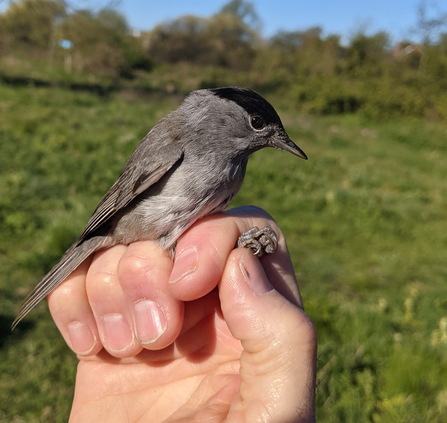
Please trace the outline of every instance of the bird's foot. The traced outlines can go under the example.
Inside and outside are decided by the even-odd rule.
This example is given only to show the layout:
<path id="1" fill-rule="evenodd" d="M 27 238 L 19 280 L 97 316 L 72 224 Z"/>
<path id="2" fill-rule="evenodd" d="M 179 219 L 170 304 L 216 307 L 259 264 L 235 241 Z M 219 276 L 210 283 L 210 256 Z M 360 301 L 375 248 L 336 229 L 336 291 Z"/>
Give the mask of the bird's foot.
<path id="1" fill-rule="evenodd" d="M 267 226 L 261 229 L 256 226 L 243 233 L 238 239 L 237 246 L 240 248 L 250 248 L 256 256 L 261 257 L 266 254 L 269 254 L 275 252 L 278 246 L 277 238 L 276 234 L 273 229 Z"/>

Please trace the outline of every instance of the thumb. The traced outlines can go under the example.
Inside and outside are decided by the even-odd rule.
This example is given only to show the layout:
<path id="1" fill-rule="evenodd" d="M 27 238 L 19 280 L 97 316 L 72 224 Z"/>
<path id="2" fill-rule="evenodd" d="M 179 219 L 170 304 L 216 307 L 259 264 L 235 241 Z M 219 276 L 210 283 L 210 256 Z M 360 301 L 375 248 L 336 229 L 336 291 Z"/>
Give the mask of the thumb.
<path id="1" fill-rule="evenodd" d="M 275 284 L 281 285 L 282 281 L 268 279 L 259 259 L 253 256 L 250 250 L 236 249 L 230 254 L 220 283 L 219 292 L 223 316 L 233 336 L 241 342 L 243 348 L 240 371 L 241 382 L 239 391 L 230 407 L 227 422 L 252 421 L 275 422 L 315 422 L 315 395 L 316 335 L 315 328 L 311 320 L 304 311 L 289 301 L 274 289 Z"/>

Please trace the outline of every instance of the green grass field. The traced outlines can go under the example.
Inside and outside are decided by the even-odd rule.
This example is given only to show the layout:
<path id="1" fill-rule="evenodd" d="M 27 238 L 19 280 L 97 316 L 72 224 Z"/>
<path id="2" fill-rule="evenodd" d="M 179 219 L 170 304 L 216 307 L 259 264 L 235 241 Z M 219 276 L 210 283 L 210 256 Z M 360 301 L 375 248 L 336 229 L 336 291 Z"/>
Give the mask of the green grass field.
<path id="1" fill-rule="evenodd" d="M 415 120 L 376 123 L 357 116 L 313 117 L 280 113 L 291 138 L 309 155 L 309 161 L 305 162 L 283 152 L 272 150 L 259 151 L 251 158 L 245 182 L 233 205 L 255 204 L 267 210 L 277 221 L 286 235 L 307 311 L 315 322 L 319 333 L 317 417 L 319 422 L 446 422 L 447 416 L 447 126 Z M 50 318 L 46 305 L 42 304 L 11 334 L 10 325 L 24 296 L 79 234 L 100 198 L 115 180 L 136 144 L 159 119 L 177 106 L 180 98 L 139 97 L 131 93 L 120 93 L 108 98 L 54 88 L 0 86 L 0 422 L 66 422 L 69 413 L 77 360 L 64 344 Z"/>

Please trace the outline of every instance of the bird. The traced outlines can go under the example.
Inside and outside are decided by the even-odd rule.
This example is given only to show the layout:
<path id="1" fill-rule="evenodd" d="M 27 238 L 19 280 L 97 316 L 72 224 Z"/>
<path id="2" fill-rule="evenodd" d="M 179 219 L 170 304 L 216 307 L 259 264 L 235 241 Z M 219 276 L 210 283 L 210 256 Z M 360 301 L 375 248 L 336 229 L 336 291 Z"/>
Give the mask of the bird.
<path id="1" fill-rule="evenodd" d="M 12 329 L 44 298 L 80 265 L 89 256 L 96 251 L 118 244 L 128 244 L 140 240 L 154 240 L 174 258 L 176 241 L 194 222 L 204 216 L 222 211 L 229 205 L 242 185 L 249 156 L 261 148 L 272 147 L 286 151 L 307 160 L 307 156 L 288 136 L 277 113 L 271 104 L 260 95 L 250 89 L 238 87 L 224 87 L 197 90 L 190 93 L 178 108 L 161 119 L 138 144 L 117 180 L 100 201 L 80 236 L 25 299 L 12 325 Z M 246 236 L 242 246 L 247 246 L 251 239 L 258 250 L 262 247 L 258 241 Z M 252 228 L 258 237 L 262 237 L 262 230 Z"/>

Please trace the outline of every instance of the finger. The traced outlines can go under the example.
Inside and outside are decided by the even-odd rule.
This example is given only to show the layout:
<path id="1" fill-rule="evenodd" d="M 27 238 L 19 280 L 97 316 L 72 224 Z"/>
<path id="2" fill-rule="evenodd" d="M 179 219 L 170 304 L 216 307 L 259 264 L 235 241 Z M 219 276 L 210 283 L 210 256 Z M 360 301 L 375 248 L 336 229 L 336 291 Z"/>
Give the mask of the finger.
<path id="1" fill-rule="evenodd" d="M 76 354 L 83 356 L 87 356 L 97 354 L 102 348 L 96 323 L 94 316 L 88 301 L 85 285 L 87 271 L 92 258 L 86 260 L 73 272 L 55 289 L 48 296 L 48 303 L 51 314 L 57 326 L 68 345 Z"/>
<path id="2" fill-rule="evenodd" d="M 96 321 L 101 341 L 106 350 L 112 355 L 116 357 L 128 357 L 136 355 L 141 351 L 141 347 L 135 338 L 132 327 L 132 314 L 127 306 L 126 299 L 123 292 L 118 277 L 117 272 L 118 263 L 128 247 L 123 245 L 116 245 L 106 250 L 102 250 L 95 254 L 87 274 L 86 283 L 87 296 Z"/>
<path id="3" fill-rule="evenodd" d="M 140 344 L 146 349 L 161 349 L 172 343 L 178 335 L 181 329 L 183 320 L 183 303 L 172 297 L 168 288 L 168 281 L 172 266 L 172 260 L 168 253 L 160 249 L 156 243 L 147 241 L 140 241 L 130 245 L 120 260 L 118 267 L 118 276 L 129 310 L 132 315 L 134 332 Z"/>
<path id="4" fill-rule="evenodd" d="M 284 236 L 275 221 L 264 211 L 255 207 L 240 207 L 227 212 L 206 217 L 195 224 L 180 238 L 177 246 L 174 266 L 170 278 L 170 288 L 172 295 L 183 301 L 191 301 L 208 293 L 216 286 L 220 279 L 228 256 L 234 248 L 240 235 L 255 226 L 261 227 L 268 226 L 273 228 L 278 238 L 278 249 L 275 253 L 264 256 L 261 260 L 268 277 L 276 278 L 280 273 L 283 277 L 279 279 L 277 288 L 286 298 L 302 307 L 302 303 Z"/>
<path id="5" fill-rule="evenodd" d="M 316 330 L 310 318 L 298 307 L 272 287 L 282 283 L 278 279 L 269 280 L 260 261 L 248 250 L 236 249 L 230 255 L 219 288 L 223 316 L 233 336 L 240 341 L 244 349 L 241 359 L 240 375 L 241 379 L 239 399 L 232 403 L 228 417 L 229 421 L 233 417 L 235 421 L 257 421 L 267 414 L 273 421 L 314 421 L 315 392 L 316 342 Z"/>

